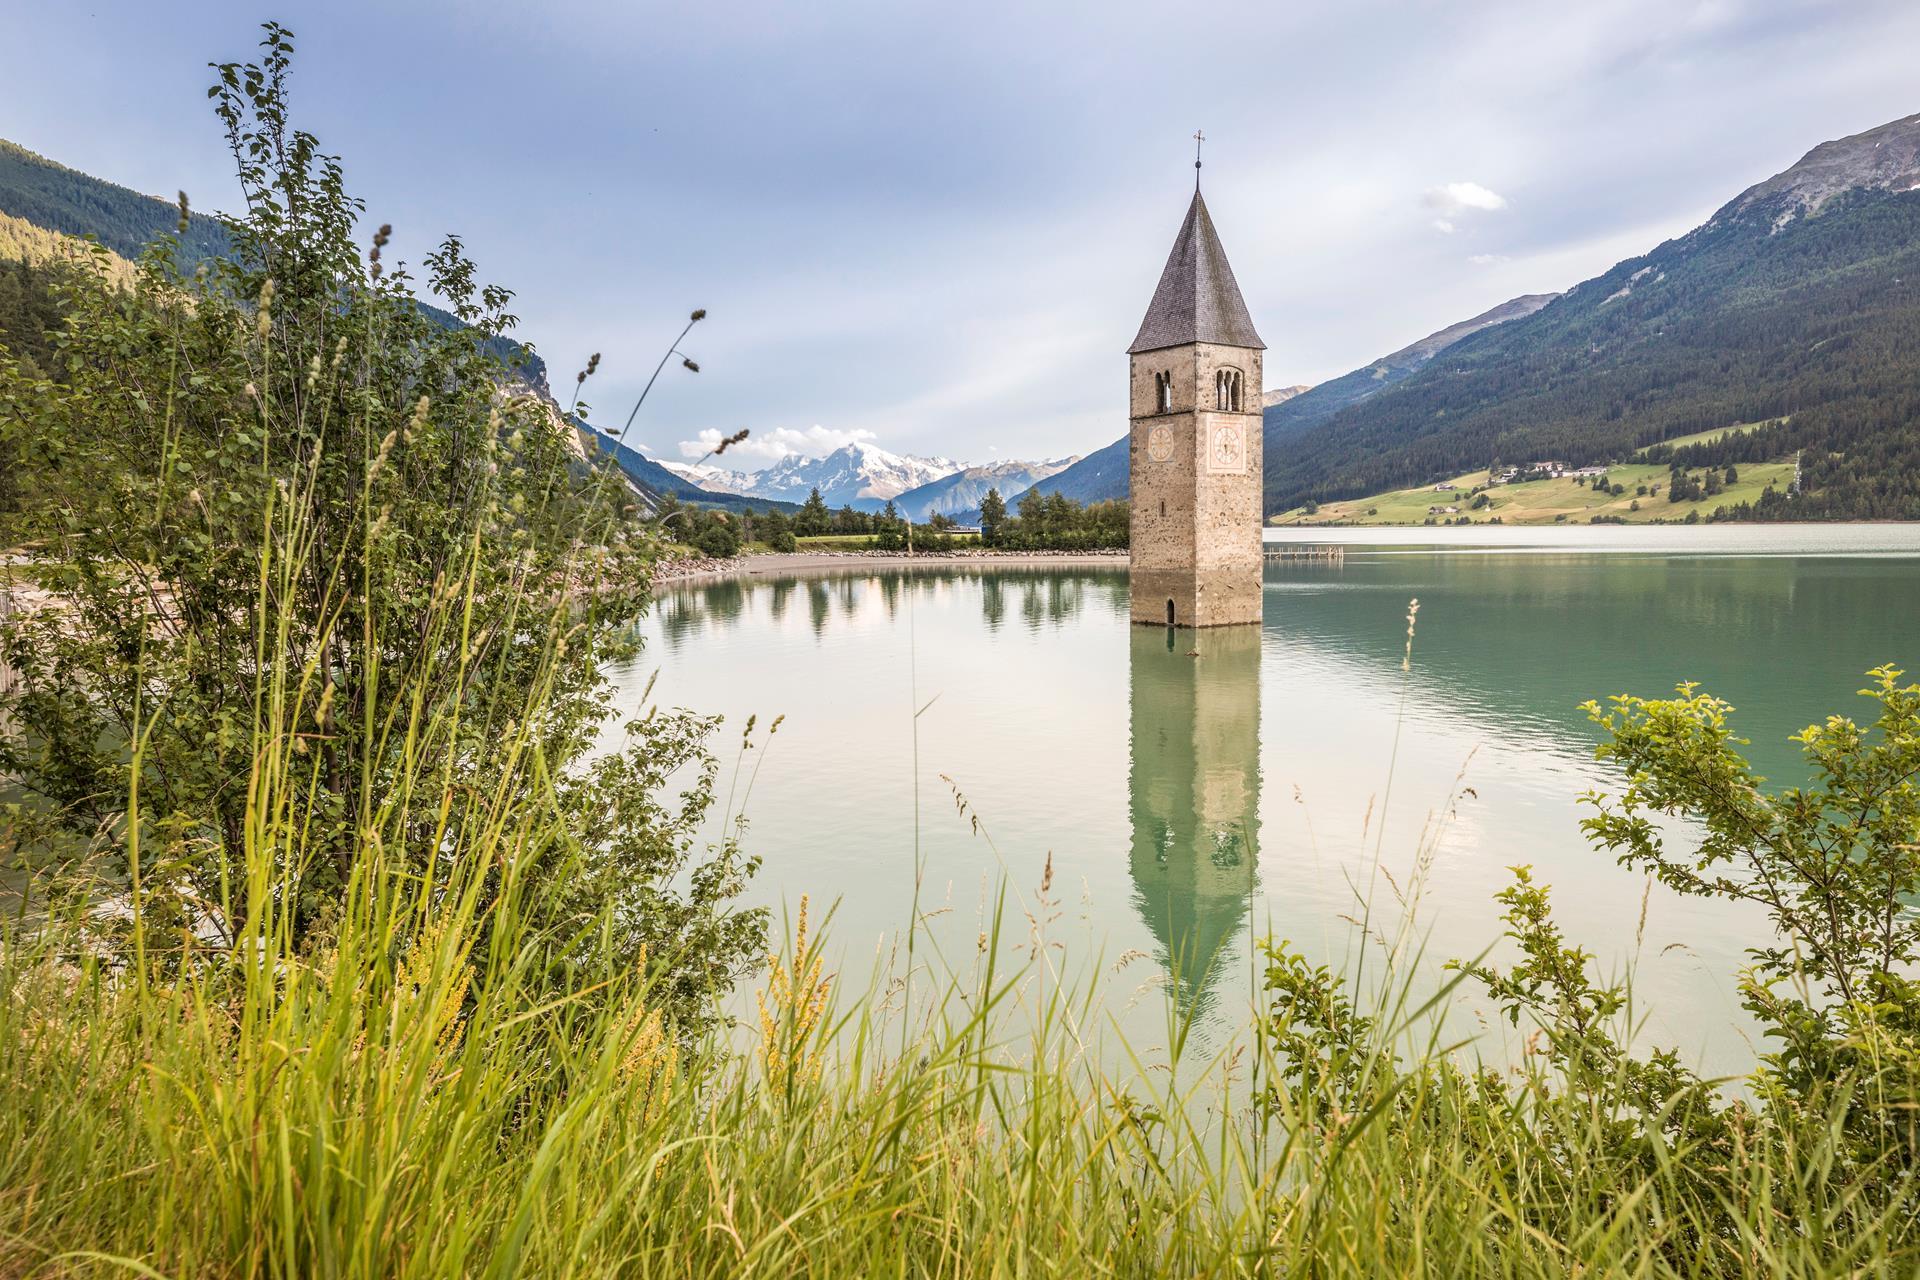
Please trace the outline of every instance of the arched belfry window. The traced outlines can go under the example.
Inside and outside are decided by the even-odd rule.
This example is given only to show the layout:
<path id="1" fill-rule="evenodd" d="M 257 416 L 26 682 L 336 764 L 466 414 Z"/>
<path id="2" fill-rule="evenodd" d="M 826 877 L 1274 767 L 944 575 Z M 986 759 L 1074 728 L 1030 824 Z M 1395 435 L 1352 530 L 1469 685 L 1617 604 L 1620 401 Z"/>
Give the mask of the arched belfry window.
<path id="1" fill-rule="evenodd" d="M 1172 376 L 1170 371 L 1154 373 L 1156 413 L 1170 413 L 1173 407 Z"/>
<path id="2" fill-rule="evenodd" d="M 1215 403 L 1218 410 L 1229 412 L 1243 412 L 1243 379 L 1240 370 L 1232 368 L 1221 368 L 1216 371 L 1216 388 Z"/>

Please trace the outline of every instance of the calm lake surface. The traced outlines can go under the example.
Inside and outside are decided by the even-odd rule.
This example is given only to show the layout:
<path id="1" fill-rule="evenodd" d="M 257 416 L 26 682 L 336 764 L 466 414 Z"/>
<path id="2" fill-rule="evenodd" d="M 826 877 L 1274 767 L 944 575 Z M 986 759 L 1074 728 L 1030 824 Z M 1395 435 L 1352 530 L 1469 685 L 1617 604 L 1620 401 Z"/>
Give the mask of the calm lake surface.
<path id="1" fill-rule="evenodd" d="M 1830 712 L 1866 713 L 1862 673 L 1883 661 L 1920 671 L 1920 528 L 1881 526 L 1286 531 L 1285 542 L 1345 545 L 1342 561 L 1269 563 L 1262 627 L 1179 633 L 1129 626 L 1123 567 L 862 569 L 798 578 L 739 577 L 667 592 L 645 625 L 645 655 L 616 676 L 634 704 L 656 671 L 655 700 L 726 715 L 719 741 L 730 752 L 748 715 L 786 720 L 755 759 L 748 842 L 765 859 L 753 899 L 790 908 L 802 893 L 837 906 L 831 936 L 844 981 L 859 984 L 895 950 L 915 897 L 916 780 L 922 912 L 945 964 L 971 965 L 987 905 L 1004 882 L 1017 910 L 1044 915 L 1050 955 L 1070 975 L 1099 976 L 1109 1016 L 1137 1051 L 1165 1041 L 1169 1006 L 1198 1010 L 1202 1039 L 1227 1037 L 1244 1021 L 1251 987 L 1250 941 L 1272 933 L 1333 964 L 1378 955 L 1351 923 L 1370 899 L 1375 929 L 1391 931 L 1414 884 L 1427 963 L 1477 955 L 1500 937 L 1494 895 L 1518 862 L 1552 885 L 1561 925 L 1611 968 L 1633 964 L 1646 1041 L 1700 1055 L 1710 1070 L 1741 1070 L 1754 1052 L 1732 990 L 1743 952 L 1766 928 L 1756 912 L 1677 898 L 1587 847 L 1577 826 L 1582 792 L 1619 785 L 1591 756 L 1596 735 L 1578 705 L 1619 691 L 1661 696 L 1688 679 L 1731 701 L 1757 767 L 1781 785 L 1804 776 L 1788 735 Z M 1403 672 L 1409 600 L 1420 600 L 1410 668 Z M 1053 907 L 1033 905 L 1050 855 Z M 1008 947 L 1030 940 L 1019 914 Z M 1484 1011 L 1462 997 L 1459 1017 Z"/>

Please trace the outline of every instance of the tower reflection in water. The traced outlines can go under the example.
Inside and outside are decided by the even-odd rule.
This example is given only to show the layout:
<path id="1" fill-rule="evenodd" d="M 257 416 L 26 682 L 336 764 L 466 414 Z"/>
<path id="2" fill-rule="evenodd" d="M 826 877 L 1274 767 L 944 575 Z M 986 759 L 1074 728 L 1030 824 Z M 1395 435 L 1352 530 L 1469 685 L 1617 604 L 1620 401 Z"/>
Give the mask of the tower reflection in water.
<path id="1" fill-rule="evenodd" d="M 1209 1007 L 1257 888 L 1260 627 L 1240 626 L 1180 631 L 1130 627 L 1130 870 L 1136 906 L 1155 940 L 1178 1007 L 1191 1013 Z"/>

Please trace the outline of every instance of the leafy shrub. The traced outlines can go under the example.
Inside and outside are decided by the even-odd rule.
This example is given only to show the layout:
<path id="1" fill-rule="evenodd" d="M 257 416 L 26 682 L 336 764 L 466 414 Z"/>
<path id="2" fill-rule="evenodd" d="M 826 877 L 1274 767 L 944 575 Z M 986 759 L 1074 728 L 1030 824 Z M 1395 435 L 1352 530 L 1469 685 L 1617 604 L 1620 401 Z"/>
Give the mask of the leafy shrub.
<path id="1" fill-rule="evenodd" d="M 385 227 L 363 252 L 340 164 L 287 122 L 291 37 L 269 25 L 260 65 L 220 65 L 212 97 L 236 158 L 248 214 L 224 222 L 232 254 L 183 271 L 173 241 L 156 242 L 124 285 L 107 276 L 77 279 L 63 294 L 59 354 L 48 376 L 0 362 L 0 429 L 18 445 L 36 497 L 18 515 L 34 538 L 31 568 L 58 603 L 18 618 L 0 637 L 20 682 L 0 707 L 0 770 L 26 787 L 40 849 L 109 876 L 108 896 L 136 892 L 151 925 L 235 946 L 267 911 L 301 950 L 328 945 L 359 862 L 382 849 L 381 867 L 434 881 L 448 875 L 443 839 L 508 796 L 546 795 L 553 825 L 514 865 L 532 873 L 545 857 L 632 872 L 603 880 L 621 918 L 661 964 L 701 940 L 700 979 L 745 969 L 744 939 L 707 926 L 749 866 L 727 840 L 703 853 L 691 840 L 712 791 L 671 816 L 634 798 L 653 753 L 708 769 L 708 722 L 661 716 L 635 730 L 636 753 L 595 767 L 633 826 L 610 829 L 576 786 L 547 786 L 584 763 L 613 713 L 604 665 L 629 652 L 656 545 L 610 469 L 588 470 L 558 412 L 507 377 L 489 344 L 512 325 L 506 289 L 481 285 L 457 238 L 427 255 L 428 281 L 462 322 L 451 328 L 425 316 L 406 271 L 380 261 Z M 264 769 L 285 812 L 258 813 Z M 519 735 L 539 767 L 501 745 Z M 266 819 L 288 839 L 262 847 Z M 672 889 L 684 873 L 711 885 Z"/>
<path id="2" fill-rule="evenodd" d="M 1589 793 L 1583 828 L 1594 845 L 1683 895 L 1741 900 L 1764 909 L 1778 934 L 1753 946 L 1738 988 L 1772 1045 L 1747 1083 L 1751 1096 L 1730 1100 L 1668 1050 L 1639 1056 L 1628 1050 L 1627 987 L 1596 980 L 1592 956 L 1568 944 L 1550 912 L 1549 891 L 1522 865 L 1498 899 L 1520 959 L 1505 969 L 1477 960 L 1448 966 L 1481 988 L 1531 1045 L 1517 1088 L 1496 1074 L 1433 1055 L 1407 1067 L 1371 1018 L 1356 1013 L 1336 976 L 1280 944 L 1268 946 L 1266 1035 L 1279 1063 L 1265 1106 L 1297 1128 L 1353 1143 L 1361 1125 L 1380 1124 L 1409 1141 L 1436 1125 L 1468 1150 L 1456 1158 L 1501 1172 L 1493 1194 L 1514 1199 L 1524 1229 L 1562 1240 L 1592 1200 L 1627 1214 L 1638 1196 L 1661 1202 L 1667 1265 L 1728 1265 L 1750 1257 L 1754 1205 L 1814 1201 L 1825 1230 L 1877 1240 L 1879 1249 L 1912 1250 L 1920 1143 L 1920 912 L 1920 686 L 1899 684 L 1900 671 L 1885 666 L 1870 673 L 1877 718 L 1867 728 L 1837 714 L 1798 734 L 1813 780 L 1770 795 L 1738 751 L 1725 703 L 1684 684 L 1674 700 L 1618 697 L 1585 709 L 1606 734 L 1597 756 L 1621 769 L 1627 784 L 1617 796 Z M 1701 834 L 1675 839 L 1653 817 L 1679 814 Z M 1809 1164 L 1823 1169 L 1817 1187 L 1801 1181 Z"/>

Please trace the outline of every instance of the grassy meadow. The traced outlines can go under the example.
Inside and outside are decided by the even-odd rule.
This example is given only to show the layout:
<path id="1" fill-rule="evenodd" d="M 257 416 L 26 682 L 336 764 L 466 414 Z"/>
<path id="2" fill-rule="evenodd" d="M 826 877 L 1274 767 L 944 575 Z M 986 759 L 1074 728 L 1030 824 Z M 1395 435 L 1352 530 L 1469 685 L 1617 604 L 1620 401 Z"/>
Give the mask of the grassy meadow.
<path id="1" fill-rule="evenodd" d="M 1567 476 L 1485 488 L 1489 505 L 1471 510 L 1472 491 L 1489 483 L 1489 473 L 1483 469 L 1452 477 L 1443 491 L 1430 484 L 1322 504 L 1313 512 L 1299 506 L 1269 519 L 1275 526 L 1337 524 L 1376 525 L 1423 525 L 1430 519 L 1441 525 L 1466 515 L 1476 524 L 1498 519 L 1507 526 L 1590 522 L 1596 517 L 1633 524 L 1684 521 L 1692 514 L 1705 521 L 1717 507 L 1756 501 L 1769 486 L 1784 492 L 1795 477 L 1796 462 L 1785 460 L 1738 466 L 1739 481 L 1714 495 L 1675 503 L 1667 500 L 1665 490 L 1669 475 L 1667 465 L 1633 461 L 1608 467 L 1606 484 L 1623 486 L 1625 494 L 1617 497 Z M 1662 442 L 1672 448 L 1709 443 L 1751 429 L 1754 423 L 1712 429 Z M 1456 506 L 1457 513 L 1433 512 L 1430 508 Z"/>

